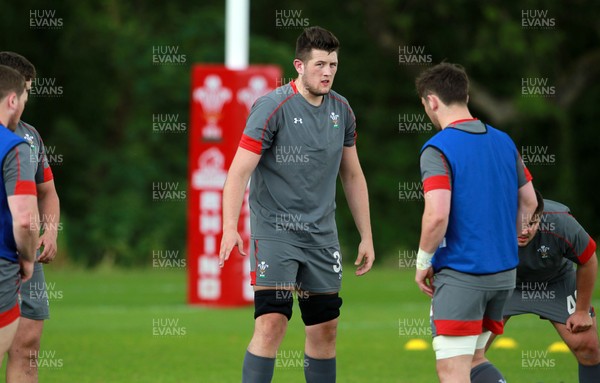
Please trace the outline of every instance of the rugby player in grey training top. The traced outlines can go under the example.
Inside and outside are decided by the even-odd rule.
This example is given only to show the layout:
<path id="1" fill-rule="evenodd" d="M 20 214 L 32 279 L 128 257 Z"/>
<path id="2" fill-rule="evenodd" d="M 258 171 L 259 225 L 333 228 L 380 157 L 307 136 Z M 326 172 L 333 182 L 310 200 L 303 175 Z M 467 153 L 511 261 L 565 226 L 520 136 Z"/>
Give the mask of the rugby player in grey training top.
<path id="1" fill-rule="evenodd" d="M 28 94 L 25 88 L 25 80 L 20 73 L 4 65 L 0 65 L 0 160 L 2 164 L 2 173 L 0 189 L 0 364 L 5 353 L 9 348 L 19 325 L 20 309 L 17 297 L 21 281 L 25 281 L 31 278 L 39 234 L 39 218 L 33 167 L 29 160 L 31 155 L 30 147 L 25 140 L 14 134 L 15 130 L 28 98 Z"/>
<path id="2" fill-rule="evenodd" d="M 38 240 L 37 249 L 37 257 L 32 278 L 21 284 L 20 292 L 21 304 L 21 318 L 16 335 L 8 353 L 8 359 L 6 371 L 6 383 L 36 383 L 38 379 L 38 358 L 42 333 L 45 320 L 49 319 L 49 303 L 42 263 L 51 263 L 57 252 L 57 236 L 59 224 L 60 206 L 53 175 L 46 153 L 46 148 L 40 135 L 34 127 L 20 120 L 15 130 L 15 134 L 24 139 L 30 147 L 31 155 L 27 160 L 27 164 L 32 167 L 35 174 L 35 186 L 43 231 Z M 26 90 L 30 90 L 32 81 L 36 76 L 35 66 L 24 57 L 14 52 L 0 52 L 0 64 L 6 65 L 18 71 L 26 79 Z"/>
<path id="3" fill-rule="evenodd" d="M 597 273 L 596 243 L 571 214 L 568 206 L 549 200 L 544 200 L 540 193 L 536 191 L 538 207 L 528 226 L 518 238 L 519 250 L 519 261 L 516 287 L 504 310 L 505 323 L 511 316 L 530 313 L 538 315 L 542 319 L 549 320 L 575 356 L 579 364 L 579 383 L 600 382 L 600 354 L 596 318 L 591 303 L 592 294 Z M 493 335 L 487 345 L 486 350 L 494 340 Z"/>
<path id="4" fill-rule="evenodd" d="M 245 188 L 251 175 L 249 204 L 251 213 L 251 277 L 255 292 L 255 322 L 254 333 L 244 358 L 242 382 L 271 382 L 278 349 L 292 315 L 293 295 L 297 295 L 306 333 L 304 369 L 306 382 L 330 383 L 336 380 L 336 332 L 342 299 L 338 296 L 342 277 L 342 260 L 335 220 L 335 201 L 336 181 L 339 172 L 350 209 L 361 237 L 358 253 L 356 275 L 362 275 L 370 270 L 374 257 L 369 211 L 367 186 L 356 152 L 355 117 L 346 99 L 331 89 L 338 64 L 337 54 L 339 42 L 331 32 L 319 27 L 309 27 L 297 39 L 294 65 L 299 78 L 257 100 L 250 113 L 240 145 L 229 171 L 223 194 L 223 236 L 220 253 L 221 265 L 228 258 L 233 246 L 242 251 L 242 241 L 236 229 Z"/>

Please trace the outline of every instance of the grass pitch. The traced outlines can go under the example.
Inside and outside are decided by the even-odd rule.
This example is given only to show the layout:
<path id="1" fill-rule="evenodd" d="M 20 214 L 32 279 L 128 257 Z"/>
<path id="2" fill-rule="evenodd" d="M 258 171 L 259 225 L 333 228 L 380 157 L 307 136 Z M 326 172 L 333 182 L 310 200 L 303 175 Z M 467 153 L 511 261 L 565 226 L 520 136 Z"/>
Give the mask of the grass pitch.
<path id="1" fill-rule="evenodd" d="M 186 275 L 184 270 L 103 270 L 99 271 L 53 270 L 49 266 L 46 270 L 47 281 L 50 285 L 51 320 L 46 322 L 40 355 L 39 382 L 113 383 L 210 382 L 240 382 L 242 359 L 253 328 L 252 307 L 220 310 L 186 306 L 185 301 Z M 355 277 L 347 264 L 342 294 L 344 301 L 338 334 L 338 382 L 437 382 L 428 327 L 429 299 L 417 289 L 413 281 L 414 272 L 379 268 L 360 278 Z M 515 339 L 515 348 L 490 350 L 489 357 L 511 382 L 557 383 L 577 381 L 577 363 L 570 353 L 548 351 L 549 346 L 560 339 L 550 324 L 532 315 L 511 318 L 505 336 Z M 286 338 L 281 345 L 273 382 L 302 382 L 303 325 L 296 305 Z M 426 349 L 406 350 L 405 346 L 411 341 Z M 598 291 L 594 303 L 598 305 Z"/>

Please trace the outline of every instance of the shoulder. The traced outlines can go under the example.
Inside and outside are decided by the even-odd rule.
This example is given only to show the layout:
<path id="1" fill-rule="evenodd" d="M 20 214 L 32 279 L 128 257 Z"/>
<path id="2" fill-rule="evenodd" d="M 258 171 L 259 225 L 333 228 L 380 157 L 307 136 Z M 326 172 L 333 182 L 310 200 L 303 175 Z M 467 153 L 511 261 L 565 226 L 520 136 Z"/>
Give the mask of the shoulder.
<path id="1" fill-rule="evenodd" d="M 35 127 L 21 120 L 20 120 L 15 131 L 15 133 L 22 137 L 29 142 L 32 138 L 38 141 L 41 141 L 41 136 Z"/>
<path id="2" fill-rule="evenodd" d="M 509 143 L 514 146 L 514 143 L 512 139 L 507 133 L 503 131 L 493 127 L 487 124 L 485 124 L 486 127 L 488 132 L 493 135 L 497 138 L 501 139 L 508 143 Z"/>
<path id="3" fill-rule="evenodd" d="M 426 149 L 431 147 L 440 152 L 444 151 L 438 146 L 443 144 L 443 142 L 451 132 L 450 131 L 455 129 L 446 128 L 439 131 L 430 138 L 424 144 L 421 149 L 421 153 L 425 151 Z"/>
<path id="4" fill-rule="evenodd" d="M 570 208 L 565 205 L 561 203 L 552 200 L 546 199 L 544 199 L 544 213 L 570 213 Z"/>
<path id="5" fill-rule="evenodd" d="M 39 136 L 39 133 L 35 127 L 21 120 L 18 123 L 17 127 L 30 132 L 34 133 Z"/>
<path id="6" fill-rule="evenodd" d="M 274 105 L 275 107 L 280 105 L 294 98 L 297 94 L 292 87 L 290 83 L 288 83 L 273 90 L 258 99 L 257 102 Z"/>
<path id="7" fill-rule="evenodd" d="M 7 147 L 5 148 L 9 149 L 18 143 L 26 143 L 26 141 L 18 134 L 16 129 L 14 132 L 5 127 L 1 127 L 3 128 L 0 128 L 0 132 L 2 147 Z"/>
<path id="8" fill-rule="evenodd" d="M 345 97 L 333 90 L 332 89 L 329 93 L 329 98 L 335 103 L 340 103 L 350 110 L 351 111 L 352 110 L 348 101 Z"/>
<path id="9" fill-rule="evenodd" d="M 554 235 L 566 236 L 575 233 L 580 226 L 572 215 L 569 208 L 565 205 L 555 201 L 544 199 L 544 209 L 541 222 L 540 223 L 540 232 L 547 232 Z"/>

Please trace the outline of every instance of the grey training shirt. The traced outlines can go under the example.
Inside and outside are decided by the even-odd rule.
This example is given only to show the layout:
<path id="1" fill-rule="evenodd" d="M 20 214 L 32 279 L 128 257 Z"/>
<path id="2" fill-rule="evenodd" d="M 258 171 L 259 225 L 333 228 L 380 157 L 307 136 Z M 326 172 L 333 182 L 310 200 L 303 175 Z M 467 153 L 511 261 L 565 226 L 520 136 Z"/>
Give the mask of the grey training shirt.
<path id="1" fill-rule="evenodd" d="M 574 264 L 585 264 L 596 251 L 596 243 L 571 214 L 568 207 L 555 201 L 544 199 L 544 209 L 537 232 L 533 239 L 524 247 L 519 247 L 519 264 L 517 268 L 517 283 L 532 282 L 555 282 L 564 279 L 573 270 Z"/>
<path id="2" fill-rule="evenodd" d="M 251 109 L 241 141 L 239 146 L 262 156 L 251 178 L 250 187 L 251 235 L 253 239 L 272 239 L 298 246 L 320 248 L 338 243 L 335 219 L 335 202 L 336 182 L 341 162 L 343 147 L 352 147 L 355 143 L 355 117 L 346 99 L 334 91 L 324 95 L 321 105 L 314 106 L 307 102 L 291 82 L 258 99 Z"/>

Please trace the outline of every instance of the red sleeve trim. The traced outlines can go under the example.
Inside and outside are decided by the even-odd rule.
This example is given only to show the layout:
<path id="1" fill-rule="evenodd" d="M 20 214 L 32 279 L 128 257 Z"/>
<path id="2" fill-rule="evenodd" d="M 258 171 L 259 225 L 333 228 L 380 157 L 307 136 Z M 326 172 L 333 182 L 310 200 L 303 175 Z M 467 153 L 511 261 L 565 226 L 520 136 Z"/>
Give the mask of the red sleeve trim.
<path id="1" fill-rule="evenodd" d="M 352 147 L 356 145 L 357 139 L 357 133 L 358 132 L 354 131 L 353 136 L 353 143 L 349 145 L 348 145 L 344 143 L 344 146 L 347 147 Z"/>
<path id="2" fill-rule="evenodd" d="M 580 264 L 584 264 L 589 260 L 596 250 L 596 244 L 594 240 L 593 240 L 590 235 L 588 244 L 585 250 L 578 257 Z"/>
<path id="3" fill-rule="evenodd" d="M 37 190 L 36 185 L 34 181 L 20 180 L 20 158 L 19 154 L 18 147 L 15 147 L 17 166 L 17 178 L 14 193 L 14 195 L 32 195 L 37 196 Z"/>
<path id="4" fill-rule="evenodd" d="M 423 185 L 424 193 L 426 193 L 432 190 L 440 189 L 444 189 L 451 190 L 450 181 L 448 175 L 438 175 L 434 176 L 431 176 L 423 181 Z"/>
<path id="5" fill-rule="evenodd" d="M 524 169 L 526 180 L 529 182 L 533 180 L 533 178 L 530 172 L 526 166 L 524 166 Z"/>
<path id="6" fill-rule="evenodd" d="M 12 323 L 17 319 L 20 317 L 20 308 L 18 303 L 14 303 L 16 304 L 10 309 L 1 313 L 0 314 L 0 328 L 7 326 Z"/>
<path id="7" fill-rule="evenodd" d="M 262 153 L 262 142 L 244 134 L 243 134 L 239 144 L 239 147 L 243 148 L 259 155 L 263 154 Z"/>
<path id="8" fill-rule="evenodd" d="M 52 171 L 50 167 L 48 167 L 44 169 L 44 173 L 43 178 L 44 178 L 44 182 L 47 182 L 53 180 L 53 175 Z"/>
<path id="9" fill-rule="evenodd" d="M 290 81 L 290 84 L 293 90 L 294 95 L 295 94 L 299 93 L 298 92 L 296 85 L 294 80 Z"/>
<path id="10" fill-rule="evenodd" d="M 17 181 L 15 186 L 14 195 L 32 195 L 37 196 L 37 192 L 36 185 L 34 181 Z"/>

